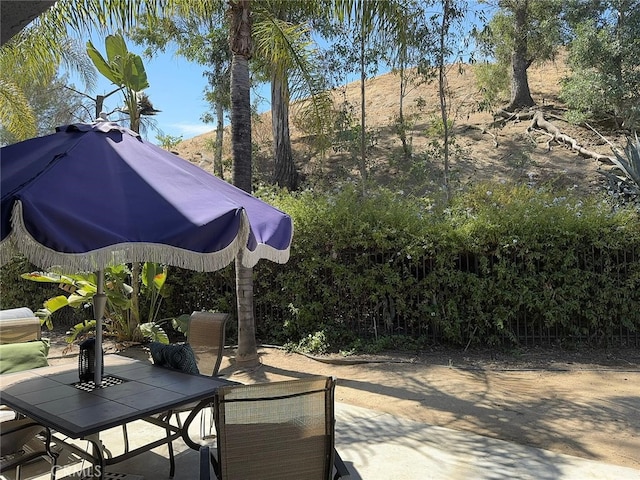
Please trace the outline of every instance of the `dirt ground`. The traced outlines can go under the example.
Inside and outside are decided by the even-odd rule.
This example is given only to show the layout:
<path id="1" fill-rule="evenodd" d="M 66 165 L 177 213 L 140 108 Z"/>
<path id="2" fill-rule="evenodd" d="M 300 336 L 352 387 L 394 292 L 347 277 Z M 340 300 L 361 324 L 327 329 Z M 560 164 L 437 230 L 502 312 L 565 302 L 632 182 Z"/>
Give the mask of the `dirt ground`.
<path id="1" fill-rule="evenodd" d="M 348 357 L 331 356 L 315 359 L 271 347 L 259 349 L 260 366 L 248 370 L 234 366 L 232 349 L 227 350 L 220 374 L 237 381 L 248 383 L 294 378 L 310 374 L 334 375 L 338 378 L 336 401 L 376 410 L 439 426 L 465 431 L 608 463 L 640 469 L 640 350 L 631 348 L 606 351 L 579 351 L 573 352 L 536 349 L 510 354 L 490 352 L 465 352 L 441 349 L 414 355 L 391 353 L 383 355 Z M 76 362 L 77 348 L 64 355 L 64 336 L 51 333 L 50 363 Z M 148 353 L 140 346 L 121 347 L 106 341 L 104 351 L 149 360 Z"/>

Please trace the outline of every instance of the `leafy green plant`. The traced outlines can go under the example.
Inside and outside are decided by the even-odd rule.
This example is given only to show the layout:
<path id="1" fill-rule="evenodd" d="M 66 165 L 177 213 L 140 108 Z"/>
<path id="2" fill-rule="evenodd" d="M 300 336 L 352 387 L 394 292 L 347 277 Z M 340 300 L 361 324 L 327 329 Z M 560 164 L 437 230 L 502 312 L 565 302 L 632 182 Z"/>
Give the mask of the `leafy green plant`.
<path id="1" fill-rule="evenodd" d="M 99 72 L 105 77 L 123 90 L 126 111 L 129 115 L 131 120 L 131 129 L 138 132 L 140 119 L 139 93 L 149 87 L 144 65 L 140 56 L 129 51 L 123 37 L 120 33 L 108 35 L 105 40 L 106 60 L 90 41 L 87 42 L 87 53 Z"/>
<path id="2" fill-rule="evenodd" d="M 569 74 L 562 82 L 561 96 L 576 120 L 632 130 L 637 129 L 640 121 L 640 78 L 637 71 L 640 66 L 640 58 L 637 39 L 640 26 L 640 17 L 636 14 L 637 5 L 632 2 L 575 2 L 573 8 L 579 3 L 584 3 L 579 9 L 581 14 L 575 16 L 572 37 L 568 45 L 568 58 Z M 587 3 L 591 3 L 591 8 L 583 8 Z"/>
<path id="3" fill-rule="evenodd" d="M 323 354 L 328 352 L 328 345 L 326 336 L 323 331 L 318 331 L 311 334 L 309 334 L 296 343 L 290 343 L 285 347 L 290 351 L 294 351 L 312 354 Z"/>
<path id="4" fill-rule="evenodd" d="M 616 158 L 615 158 L 614 162 L 623 172 L 628 178 L 634 182 L 637 188 L 640 188 L 640 142 L 636 131 L 634 138 L 630 137 L 627 138 L 627 144 L 622 152 L 618 149 L 613 149 Z"/>
<path id="5" fill-rule="evenodd" d="M 509 76 L 508 69 L 504 63 L 483 63 L 477 65 L 473 71 L 475 75 L 476 85 L 482 96 L 477 106 L 479 111 L 495 112 L 503 103 L 508 96 L 509 88 Z"/>
<path id="6" fill-rule="evenodd" d="M 178 145 L 182 142 L 183 138 L 182 136 L 174 136 L 167 134 L 158 134 L 157 137 L 161 147 L 169 151 L 173 150 Z"/>
<path id="7" fill-rule="evenodd" d="M 105 268 L 105 292 L 107 299 L 104 324 L 108 335 L 115 337 L 118 341 L 131 340 L 142 337 L 165 343 L 169 342 L 168 337 L 156 320 L 162 298 L 164 285 L 167 277 L 167 267 L 148 262 L 143 265 L 143 282 L 150 306 L 147 323 L 132 326 L 130 318 L 132 287 L 125 282 L 129 274 L 128 269 L 123 265 Z M 97 280 L 94 273 L 64 274 L 53 272 L 33 272 L 20 275 L 24 279 L 36 282 L 57 284 L 66 294 L 58 295 L 46 300 L 41 308 L 35 313 L 49 329 L 53 328 L 52 314 L 65 307 L 80 309 L 91 309 L 93 296 L 97 293 Z M 75 325 L 70 329 L 67 339 L 68 344 L 76 341 L 95 330 L 95 319 L 89 319 Z"/>

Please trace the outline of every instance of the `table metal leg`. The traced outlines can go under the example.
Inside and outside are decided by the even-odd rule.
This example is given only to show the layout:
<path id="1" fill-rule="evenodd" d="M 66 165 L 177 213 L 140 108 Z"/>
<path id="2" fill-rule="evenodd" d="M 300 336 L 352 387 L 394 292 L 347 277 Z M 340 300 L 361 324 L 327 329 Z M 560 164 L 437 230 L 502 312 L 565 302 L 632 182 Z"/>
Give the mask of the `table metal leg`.
<path id="1" fill-rule="evenodd" d="M 45 430 L 45 449 L 50 459 L 51 463 L 51 480 L 55 480 L 57 469 L 57 461 L 59 454 L 53 451 L 51 444 L 52 440 L 52 432 L 50 428 L 46 427 Z M 16 478 L 20 478 L 18 473 Z"/>
<path id="2" fill-rule="evenodd" d="M 106 465 L 105 461 L 104 448 L 102 443 L 99 438 L 99 434 L 95 434 L 89 436 L 85 438 L 92 446 L 93 453 L 92 455 L 94 460 L 98 460 L 93 462 L 92 472 L 91 473 L 93 478 L 97 478 L 102 480 L 105 473 Z M 97 462 L 99 465 L 95 466 Z"/>

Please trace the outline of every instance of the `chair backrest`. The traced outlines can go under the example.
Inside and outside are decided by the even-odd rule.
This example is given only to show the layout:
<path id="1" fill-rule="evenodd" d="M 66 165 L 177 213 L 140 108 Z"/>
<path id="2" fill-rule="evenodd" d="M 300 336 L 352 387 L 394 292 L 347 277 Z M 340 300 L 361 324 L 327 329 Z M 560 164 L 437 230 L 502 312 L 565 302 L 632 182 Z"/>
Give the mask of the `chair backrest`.
<path id="1" fill-rule="evenodd" d="M 231 386 L 221 388 L 213 399 L 217 434 L 217 475 L 222 480 L 229 479 L 257 480 L 284 479 L 327 480 L 331 478 L 334 460 L 334 401 L 335 379 L 331 377 L 316 376 L 301 379 L 260 384 Z"/>
<path id="2" fill-rule="evenodd" d="M 229 318 L 229 314 L 225 313 L 206 312 L 193 312 L 190 317 L 187 337 L 187 341 L 194 352 L 198 369 L 201 374 L 214 376 L 218 373 L 223 355 L 225 339 L 225 331 L 226 323 Z"/>

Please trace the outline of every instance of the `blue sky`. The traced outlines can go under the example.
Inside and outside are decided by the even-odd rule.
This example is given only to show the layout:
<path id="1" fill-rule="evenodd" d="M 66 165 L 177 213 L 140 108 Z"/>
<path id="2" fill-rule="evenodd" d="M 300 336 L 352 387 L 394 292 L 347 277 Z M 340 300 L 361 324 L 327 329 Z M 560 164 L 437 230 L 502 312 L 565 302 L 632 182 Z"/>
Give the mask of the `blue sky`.
<path id="1" fill-rule="evenodd" d="M 150 87 L 146 91 L 156 109 L 161 110 L 155 117 L 159 128 L 166 134 L 174 136 L 182 136 L 187 139 L 215 129 L 215 125 L 203 123 L 199 118 L 211 108 L 204 99 L 204 89 L 207 83 L 203 73 L 205 67 L 191 62 L 167 52 L 144 62 Z"/>

